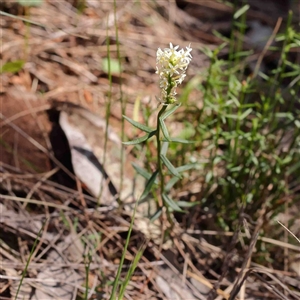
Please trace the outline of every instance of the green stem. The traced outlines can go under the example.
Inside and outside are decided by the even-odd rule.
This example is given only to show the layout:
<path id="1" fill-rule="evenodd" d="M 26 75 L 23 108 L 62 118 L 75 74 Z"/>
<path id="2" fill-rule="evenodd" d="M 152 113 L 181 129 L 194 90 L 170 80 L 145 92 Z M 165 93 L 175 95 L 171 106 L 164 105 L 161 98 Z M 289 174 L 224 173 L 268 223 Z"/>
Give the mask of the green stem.
<path id="1" fill-rule="evenodd" d="M 160 131 L 160 118 L 165 111 L 167 107 L 167 105 L 164 105 L 159 112 L 157 118 L 157 128 L 156 132 L 157 148 L 157 160 L 158 168 L 160 179 L 160 195 L 162 195 L 164 191 L 164 177 L 161 158 L 160 156 L 161 154 L 161 150 Z"/>
<path id="2" fill-rule="evenodd" d="M 125 115 L 126 103 L 126 99 L 124 99 L 123 94 L 122 83 L 123 85 L 122 77 L 121 62 L 120 45 L 117 20 L 117 2 L 118 1 L 114 0 L 114 11 L 113 9 L 114 17 L 115 32 L 116 38 L 117 54 L 120 72 L 119 83 L 120 98 L 121 106 L 121 115 Z M 119 195 L 122 193 L 124 177 L 124 168 L 125 152 L 125 148 L 123 144 L 121 146 L 121 157 L 120 176 Z M 122 118 L 121 121 L 121 140 L 124 141 L 125 139 L 125 127 L 124 118 Z M 120 201 L 119 199 L 119 203 L 120 205 Z"/>

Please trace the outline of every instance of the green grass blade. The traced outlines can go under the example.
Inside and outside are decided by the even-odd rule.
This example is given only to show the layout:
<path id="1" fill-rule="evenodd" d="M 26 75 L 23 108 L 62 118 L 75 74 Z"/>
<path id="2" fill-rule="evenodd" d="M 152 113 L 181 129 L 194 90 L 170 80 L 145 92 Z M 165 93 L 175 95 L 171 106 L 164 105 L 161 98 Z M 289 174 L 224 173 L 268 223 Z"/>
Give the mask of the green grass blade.
<path id="1" fill-rule="evenodd" d="M 120 262 L 117 272 L 116 277 L 114 281 L 113 287 L 111 295 L 109 299 L 111 300 L 115 300 L 116 298 L 116 294 L 119 283 L 120 278 L 123 265 L 124 265 L 124 263 L 126 252 L 128 248 L 129 243 L 133 227 L 135 216 L 137 205 L 138 204 L 136 204 L 134 209 L 129 228 L 124 248 Z M 122 288 L 126 288 L 126 285 L 125 287 Z"/>
<path id="2" fill-rule="evenodd" d="M 145 247 L 145 243 L 143 248 L 143 246 L 140 248 L 135 256 L 133 261 L 126 275 L 124 282 L 121 286 L 121 287 L 118 299 L 122 300 L 124 299 L 124 295 L 126 288 L 129 283 L 130 279 L 132 276 L 143 254 Z"/>
<path id="3" fill-rule="evenodd" d="M 236 19 L 237 19 L 246 12 L 247 12 L 250 7 L 251 6 L 247 4 L 245 5 L 241 8 L 235 12 L 233 18 Z"/>
<path id="4" fill-rule="evenodd" d="M 243 120 L 244 119 L 252 112 L 252 108 L 250 108 L 248 109 L 239 116 L 239 120 Z"/>
<path id="5" fill-rule="evenodd" d="M 31 258 L 36 248 L 38 241 L 42 234 L 43 229 L 46 222 L 46 220 L 42 225 L 41 229 L 40 229 L 32 247 L 30 254 L 27 261 L 24 269 L 22 273 L 20 282 L 19 283 L 15 297 L 15 300 L 19 299 L 18 296 L 19 293 L 22 285 L 23 280 L 27 272 L 28 266 L 29 268 L 29 263 L 31 262 Z"/>
<path id="6" fill-rule="evenodd" d="M 92 261 L 92 258 L 90 254 L 87 255 L 88 261 L 89 262 L 85 263 L 85 273 L 86 277 L 85 280 L 85 285 L 84 300 L 88 300 L 89 288 L 89 275 L 90 265 Z"/>

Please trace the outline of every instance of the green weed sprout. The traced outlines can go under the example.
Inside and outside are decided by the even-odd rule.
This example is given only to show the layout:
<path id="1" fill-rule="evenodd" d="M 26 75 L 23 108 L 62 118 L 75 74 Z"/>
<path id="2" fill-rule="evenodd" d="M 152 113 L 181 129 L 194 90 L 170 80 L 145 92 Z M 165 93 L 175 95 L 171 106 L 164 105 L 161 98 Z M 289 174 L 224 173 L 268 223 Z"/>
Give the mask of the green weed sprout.
<path id="1" fill-rule="evenodd" d="M 139 202 L 145 200 L 155 185 L 159 193 L 153 194 L 158 196 L 157 199 L 158 209 L 152 219 L 159 217 L 164 207 L 167 208 L 167 212 L 176 211 L 182 211 L 182 207 L 190 206 L 190 204 L 182 201 L 176 202 L 167 194 L 173 186 L 181 177 L 180 172 L 190 169 L 190 165 L 175 168 L 166 156 L 169 143 L 173 142 L 182 143 L 189 143 L 189 141 L 177 138 L 171 138 L 168 132 L 165 122 L 166 118 L 173 114 L 180 105 L 177 101 L 176 96 L 176 89 L 183 81 L 186 75 L 185 73 L 192 58 L 191 54 L 192 48 L 189 46 L 184 49 L 178 50 L 179 46 L 174 47 L 170 42 L 170 48 L 163 49 L 158 48 L 156 62 L 156 72 L 159 76 L 159 84 L 161 91 L 160 97 L 156 99 L 160 102 L 161 108 L 157 116 L 157 121 L 156 128 L 154 129 L 137 122 L 125 116 L 124 118 L 135 127 L 145 132 L 145 136 L 123 143 L 126 145 L 134 145 L 144 142 L 153 137 L 156 137 L 157 151 L 157 163 L 156 170 L 151 174 L 142 168 L 134 166 L 137 172 L 144 177 L 147 181 L 144 191 L 140 197 Z M 166 176 L 168 176 L 169 181 L 166 184 Z M 160 179 L 157 181 L 157 176 Z"/>

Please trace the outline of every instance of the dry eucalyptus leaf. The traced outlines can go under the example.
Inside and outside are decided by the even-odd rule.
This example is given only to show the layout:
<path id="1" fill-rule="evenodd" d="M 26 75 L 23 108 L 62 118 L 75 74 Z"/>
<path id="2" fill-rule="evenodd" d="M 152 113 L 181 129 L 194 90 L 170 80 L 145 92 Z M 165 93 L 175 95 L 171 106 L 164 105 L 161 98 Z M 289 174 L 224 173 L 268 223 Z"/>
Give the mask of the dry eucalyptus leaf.
<path id="1" fill-rule="evenodd" d="M 130 163 L 134 160 L 130 157 L 126 157 L 124 168 L 125 172 L 123 180 L 122 190 L 119 191 L 121 180 L 121 140 L 110 126 L 107 129 L 107 135 L 106 152 L 105 149 L 106 123 L 104 119 L 80 106 L 65 102 L 63 103 L 54 102 L 55 108 L 60 111 L 59 123 L 67 139 L 71 152 L 72 165 L 76 176 L 85 184 L 90 193 L 97 197 L 101 194 L 100 204 L 113 204 L 118 196 L 123 200 L 128 198 L 132 201 L 131 195 L 138 197 L 141 193 L 145 183 L 141 179 L 137 182 L 133 182 L 135 173 Z"/>
<path id="2" fill-rule="evenodd" d="M 114 198 L 117 194 L 117 190 L 109 178 L 103 167 L 96 158 L 91 147 L 87 141 L 85 136 L 78 128 L 79 122 L 82 126 L 83 121 L 79 119 L 79 116 L 73 115 L 68 115 L 64 110 L 60 114 L 59 123 L 67 138 L 70 146 L 72 165 L 76 175 L 86 186 L 89 191 L 97 198 L 100 194 L 102 184 L 102 197 L 105 201 L 100 201 L 104 204 L 112 204 Z M 74 121 L 72 124 L 72 116 Z M 112 189 L 108 189 L 110 185 Z"/>

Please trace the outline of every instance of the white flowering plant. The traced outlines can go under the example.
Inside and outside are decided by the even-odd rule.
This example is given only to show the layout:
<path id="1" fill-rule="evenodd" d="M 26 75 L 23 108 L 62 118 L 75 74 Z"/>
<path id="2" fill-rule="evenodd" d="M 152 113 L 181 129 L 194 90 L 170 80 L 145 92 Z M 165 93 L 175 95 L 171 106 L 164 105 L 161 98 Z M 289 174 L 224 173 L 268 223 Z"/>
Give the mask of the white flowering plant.
<path id="1" fill-rule="evenodd" d="M 176 89 L 183 81 L 186 75 L 186 71 L 192 58 L 191 53 L 192 49 L 189 45 L 184 49 L 178 50 L 179 46 L 174 46 L 170 42 L 170 48 L 162 49 L 158 47 L 156 59 L 156 72 L 159 76 L 159 86 L 161 90 L 160 97 L 156 97 L 162 106 L 159 112 L 158 111 L 156 128 L 154 129 L 133 120 L 126 116 L 122 116 L 135 127 L 145 132 L 145 136 L 123 143 L 126 145 L 134 145 L 144 142 L 153 137 L 156 137 L 157 147 L 157 169 L 151 174 L 142 168 L 134 166 L 137 172 L 147 179 L 147 183 L 143 193 L 140 197 L 140 201 L 144 200 L 148 195 L 154 185 L 158 185 L 159 192 L 158 209 L 154 217 L 158 217 L 161 213 L 163 208 L 166 207 L 168 212 L 175 211 L 182 211 L 182 207 L 190 206 L 190 204 L 182 201 L 178 202 L 174 201 L 168 194 L 170 190 L 181 177 L 180 173 L 192 167 L 190 165 L 175 167 L 166 156 L 169 143 L 173 142 L 182 143 L 190 143 L 189 141 L 177 138 L 171 138 L 169 134 L 165 123 L 165 119 L 175 112 L 180 105 L 176 98 Z M 166 175 L 173 175 L 166 185 L 165 179 Z M 157 177 L 159 177 L 160 181 L 156 181 Z M 162 132 L 163 137 L 160 136 Z"/>
<path id="2" fill-rule="evenodd" d="M 178 85 L 182 83 L 186 75 L 185 73 L 188 66 L 192 58 L 191 53 L 192 49 L 190 46 L 186 47 L 186 51 L 183 49 L 177 50 L 179 46 L 173 47 L 172 43 L 170 43 L 170 48 L 166 48 L 162 50 L 158 47 L 157 54 L 157 61 L 156 72 L 160 78 L 161 100 L 165 105 L 172 104 L 176 102 L 176 89 Z"/>

